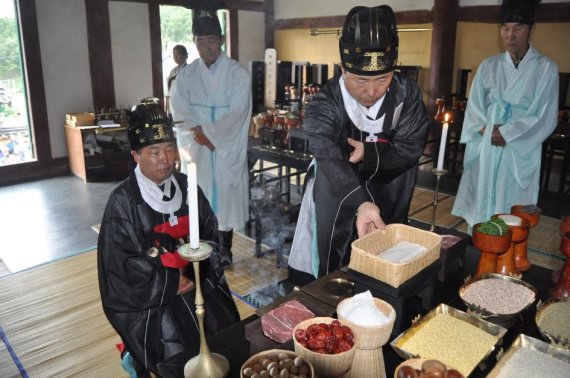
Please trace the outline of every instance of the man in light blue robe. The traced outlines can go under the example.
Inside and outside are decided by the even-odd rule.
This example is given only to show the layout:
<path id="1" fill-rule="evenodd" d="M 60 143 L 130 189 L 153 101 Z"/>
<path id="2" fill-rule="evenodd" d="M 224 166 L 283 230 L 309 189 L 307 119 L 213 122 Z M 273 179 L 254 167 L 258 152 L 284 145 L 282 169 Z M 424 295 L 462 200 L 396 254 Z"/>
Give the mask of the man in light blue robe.
<path id="1" fill-rule="evenodd" d="M 536 205 L 538 198 L 542 143 L 556 128 L 558 104 L 558 69 L 556 63 L 540 53 L 529 43 L 534 27 L 534 8 L 521 9 L 521 1 L 507 7 L 503 4 L 501 36 L 507 52 L 487 58 L 482 62 L 474 78 L 466 110 L 460 142 L 466 144 L 463 172 L 452 214 L 464 218 L 468 224 L 470 233 L 475 224 L 489 219 L 494 214 L 509 213 L 512 205 Z"/>
<path id="2" fill-rule="evenodd" d="M 172 87 L 170 105 L 174 121 L 182 122 L 177 125 L 177 137 L 184 173 L 190 156 L 197 166 L 197 179 L 218 219 L 222 265 L 226 267 L 232 264 L 232 247 L 233 229 L 243 229 L 249 214 L 249 175 L 247 163 L 247 148 L 249 128 L 251 120 L 251 87 L 249 74 L 238 62 L 226 56 L 221 49 L 224 40 L 219 21 L 215 16 L 201 16 L 193 21 L 194 40 L 200 57 L 182 69 L 177 76 Z"/>

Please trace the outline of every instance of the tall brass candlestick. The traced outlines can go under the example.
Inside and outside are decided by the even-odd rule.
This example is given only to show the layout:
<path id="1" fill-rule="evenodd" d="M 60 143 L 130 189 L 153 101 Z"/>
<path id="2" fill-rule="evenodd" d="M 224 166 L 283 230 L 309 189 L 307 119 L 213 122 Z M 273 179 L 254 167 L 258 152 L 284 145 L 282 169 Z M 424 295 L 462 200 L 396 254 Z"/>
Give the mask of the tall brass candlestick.
<path id="1" fill-rule="evenodd" d="M 182 258 L 192 262 L 195 275 L 196 294 L 195 297 L 196 313 L 198 318 L 200 337 L 200 353 L 188 361 L 184 368 L 184 374 L 185 378 L 194 378 L 198 377 L 211 378 L 222 378 L 227 376 L 230 369 L 228 360 L 224 356 L 210 352 L 205 335 L 204 322 L 204 316 L 205 312 L 203 295 L 201 290 L 199 262 L 209 257 L 212 251 L 212 247 L 206 243 L 200 242 L 198 248 L 192 249 L 189 243 L 183 245 L 178 248 L 178 252 Z"/>
<path id="2" fill-rule="evenodd" d="M 439 200 L 439 186 L 441 177 L 447 174 L 448 171 L 444 169 L 440 169 L 434 168 L 433 170 L 432 168 L 432 172 L 436 177 L 436 187 L 434 193 L 434 197 L 432 205 L 432 217 L 430 231 L 433 232 L 435 231 L 435 222 L 436 210 Z"/>

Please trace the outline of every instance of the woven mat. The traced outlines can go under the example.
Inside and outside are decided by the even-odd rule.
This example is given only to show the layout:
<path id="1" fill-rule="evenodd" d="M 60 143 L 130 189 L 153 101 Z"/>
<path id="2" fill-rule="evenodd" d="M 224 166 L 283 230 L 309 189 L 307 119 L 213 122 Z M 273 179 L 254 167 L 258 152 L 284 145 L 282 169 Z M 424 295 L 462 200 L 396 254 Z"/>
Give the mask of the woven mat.
<path id="1" fill-rule="evenodd" d="M 537 226 L 532 229 L 528 240 L 528 255 L 531 263 L 550 269 L 557 269 L 562 266 L 564 259 L 560 252 L 560 239 L 558 228 L 561 220 L 546 216 L 541 216 L 540 220 Z M 410 218 L 425 223 L 431 224 L 433 213 L 433 197 L 434 193 L 432 190 L 416 187 L 410 208 Z M 463 219 L 450 214 L 454 203 L 455 197 L 441 193 L 435 215 L 436 225 L 449 228 L 453 228 L 466 233 L 467 226 Z"/>
<path id="2" fill-rule="evenodd" d="M 101 306 L 98 286 L 95 250 L 32 269 L 0 278 L 0 321 L 7 340 L 29 376 L 42 377 L 54 376 L 115 377 L 125 376 L 119 364 L 119 354 L 114 345 L 120 341 L 103 314 Z M 13 358 L 2 359 L 2 372 L 17 370 Z M 4 377 L 19 376 L 8 372 Z"/>
<path id="3" fill-rule="evenodd" d="M 96 263 L 96 251 L 94 250 L 0 278 L 0 325 L 5 335 L 7 343 L 0 343 L 0 377 L 21 377 L 16 364 L 5 345 L 10 345 L 28 375 L 34 377 L 63 376 L 102 377 L 126 377 L 120 365 L 119 354 L 114 345 L 121 341 L 104 316 L 100 302 Z M 255 241 L 234 231 L 233 248 L 235 261 L 232 267 L 226 270 L 226 276 L 242 319 L 254 314 L 255 307 L 241 298 L 287 277 L 287 269 L 277 269 L 274 254 L 268 253 L 259 258 L 254 257 Z M 262 251 L 267 251 L 267 247 L 262 246 Z"/>
<path id="4" fill-rule="evenodd" d="M 12 362 L 12 358 L 4 343 L 0 343 L 0 377 L 22 377 L 16 365 Z"/>
<path id="5" fill-rule="evenodd" d="M 258 258 L 255 257 L 255 241 L 247 236 L 234 232 L 233 245 L 233 253 L 234 263 L 228 268 L 225 271 L 231 290 L 241 298 L 244 302 L 248 303 L 247 295 L 256 292 L 261 289 L 275 284 L 287 278 L 288 272 L 286 268 L 278 268 L 276 253 L 271 251 L 267 246 L 262 245 L 262 256 Z M 253 313 L 255 307 L 249 303 L 249 313 Z M 240 315 L 244 318 L 242 312 L 240 311 Z M 241 304 L 238 304 L 239 311 Z"/>

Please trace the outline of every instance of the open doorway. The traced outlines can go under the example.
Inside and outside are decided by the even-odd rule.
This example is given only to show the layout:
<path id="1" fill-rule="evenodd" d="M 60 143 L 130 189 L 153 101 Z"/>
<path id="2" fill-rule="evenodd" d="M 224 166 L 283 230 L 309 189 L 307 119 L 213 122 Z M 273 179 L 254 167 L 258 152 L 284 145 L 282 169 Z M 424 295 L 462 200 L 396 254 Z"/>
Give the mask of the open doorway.
<path id="1" fill-rule="evenodd" d="M 167 81 L 168 73 L 177 65 L 174 60 L 173 53 L 174 46 L 179 45 L 183 45 L 186 49 L 188 53 L 187 63 L 190 63 L 200 56 L 193 41 L 192 28 L 192 10 L 181 6 L 160 5 L 160 9 L 162 52 L 162 70 L 165 74 L 163 80 L 164 93 L 168 95 L 168 85 Z M 217 15 L 221 25 L 222 32 L 226 37 L 226 43 L 222 46 L 222 50 L 226 52 L 229 38 L 227 25 L 229 18 L 227 10 L 218 10 Z"/>

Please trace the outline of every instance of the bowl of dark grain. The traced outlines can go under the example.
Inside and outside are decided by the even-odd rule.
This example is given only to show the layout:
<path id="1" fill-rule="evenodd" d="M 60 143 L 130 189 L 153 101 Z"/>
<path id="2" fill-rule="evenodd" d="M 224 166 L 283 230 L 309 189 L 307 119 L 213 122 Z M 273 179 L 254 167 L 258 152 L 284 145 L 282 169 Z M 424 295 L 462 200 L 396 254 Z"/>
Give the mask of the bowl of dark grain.
<path id="1" fill-rule="evenodd" d="M 535 301 L 537 297 L 537 291 L 532 285 L 519 278 L 495 273 L 482 274 L 478 279 L 468 280 L 459 290 L 459 296 L 467 307 L 469 313 L 480 318 L 508 327 L 512 325 L 516 320 L 517 316 L 531 306 Z"/>
<path id="2" fill-rule="evenodd" d="M 560 298 L 552 298 L 538 305 L 535 320 L 537 327 L 546 340 L 553 344 L 563 347 L 566 349 L 570 349 L 570 298 L 566 297 Z"/>

